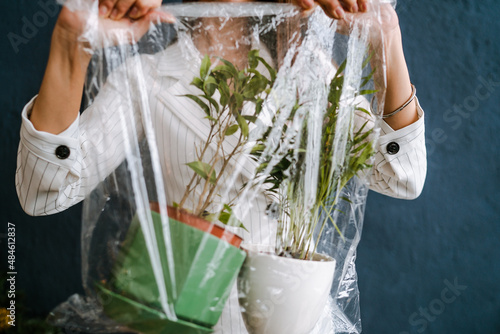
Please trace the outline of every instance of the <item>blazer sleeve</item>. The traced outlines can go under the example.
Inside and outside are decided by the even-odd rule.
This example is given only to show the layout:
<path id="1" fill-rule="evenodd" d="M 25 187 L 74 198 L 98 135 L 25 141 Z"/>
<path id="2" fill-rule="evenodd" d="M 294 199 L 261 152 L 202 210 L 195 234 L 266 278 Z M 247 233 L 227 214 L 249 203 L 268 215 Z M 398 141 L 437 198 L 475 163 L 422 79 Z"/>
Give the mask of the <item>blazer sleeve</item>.
<path id="1" fill-rule="evenodd" d="M 22 112 L 22 121 L 17 159 L 16 182 L 16 190 L 23 210 L 30 215 L 47 215 L 57 213 L 79 202 L 121 163 L 125 157 L 125 146 L 122 142 L 129 136 L 137 135 L 140 121 L 139 116 L 128 111 L 134 108 L 132 102 L 119 89 L 119 75 L 110 75 L 94 102 L 63 132 L 56 135 L 36 130 L 29 119 L 36 96 L 26 105 Z M 130 115 L 134 119 L 125 119 Z"/>
<path id="2" fill-rule="evenodd" d="M 370 189 L 388 196 L 403 199 L 415 199 L 421 194 L 426 177 L 427 167 L 425 140 L 424 113 L 417 99 L 416 101 L 419 118 L 416 122 L 396 131 L 391 128 L 386 122 L 382 121 L 380 128 L 380 136 L 377 143 L 376 152 L 373 165 L 373 171 L 369 178 Z"/>

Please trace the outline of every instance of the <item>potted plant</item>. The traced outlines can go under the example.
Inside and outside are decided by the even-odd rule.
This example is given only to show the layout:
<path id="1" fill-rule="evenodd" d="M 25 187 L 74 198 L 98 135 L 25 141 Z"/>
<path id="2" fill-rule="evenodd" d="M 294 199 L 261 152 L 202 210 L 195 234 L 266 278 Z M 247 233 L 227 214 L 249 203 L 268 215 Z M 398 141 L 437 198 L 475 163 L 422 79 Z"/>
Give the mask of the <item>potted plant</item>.
<path id="1" fill-rule="evenodd" d="M 317 252 L 318 244 L 327 225 L 332 224 L 341 239 L 342 234 L 333 217 L 339 201 L 349 201 L 341 192 L 352 178 L 370 168 L 370 160 L 374 153 L 374 144 L 370 136 L 373 129 L 367 129 L 368 121 L 356 128 L 351 117 L 344 139 L 339 141 L 338 137 L 342 90 L 344 83 L 345 61 L 339 67 L 329 85 L 328 106 L 323 112 L 318 133 L 311 133 L 310 122 L 314 122 L 309 113 L 307 103 L 302 103 L 299 95 L 285 122 L 277 123 L 281 115 L 278 109 L 273 124 L 283 124 L 280 132 L 271 127 L 264 132 L 251 152 L 258 163 L 257 178 L 265 179 L 261 183 L 267 184 L 266 191 L 277 200 L 278 226 L 275 250 L 250 247 L 246 250 L 248 254 L 238 279 L 239 298 L 245 323 L 250 333 L 288 333 L 309 333 L 322 313 L 332 284 L 336 261 L 327 255 Z M 363 78 L 355 97 L 376 92 L 362 89 L 371 79 L 373 72 Z M 310 135 L 317 136 L 320 146 L 315 148 L 320 152 L 315 157 L 307 154 L 312 150 Z M 356 105 L 351 105 L 356 112 L 371 115 L 368 111 Z M 363 69 L 367 64 L 368 59 L 362 64 Z"/>
<path id="2" fill-rule="evenodd" d="M 207 138 L 200 145 L 196 153 L 197 159 L 187 164 L 193 174 L 180 201 L 173 204 L 175 208 L 191 212 L 195 216 L 202 217 L 210 221 L 218 221 L 225 224 L 235 225 L 244 228 L 241 222 L 229 219 L 236 219 L 232 213 L 232 207 L 239 194 L 237 193 L 227 199 L 227 203 L 221 203 L 219 198 L 225 190 L 226 183 L 222 180 L 239 169 L 235 163 L 238 157 L 246 154 L 248 137 L 251 125 L 256 121 L 262 109 L 263 102 L 270 91 L 276 77 L 276 72 L 259 54 L 259 50 L 254 49 L 248 53 L 247 66 L 240 70 L 229 61 L 224 59 L 217 59 L 218 64 L 214 67 L 208 55 L 203 58 L 200 69 L 200 76 L 194 78 L 191 84 L 203 92 L 198 95 L 188 94 L 184 96 L 195 102 L 206 114 L 205 118 L 210 125 L 210 130 Z M 267 69 L 268 73 L 264 74 L 257 69 L 259 66 Z M 193 199 L 195 190 L 199 190 L 194 201 L 188 204 L 189 199 Z M 226 146 L 228 139 L 231 139 L 231 144 Z M 244 111 L 244 107 L 252 106 Z"/>
<path id="3" fill-rule="evenodd" d="M 186 164 L 194 173 L 180 201 L 167 208 L 169 220 L 170 239 L 165 241 L 158 203 L 151 203 L 151 216 L 167 294 L 172 299 L 177 320 L 168 319 L 161 311 L 158 289 L 139 216 L 135 216 L 125 238 L 122 243 L 112 271 L 110 281 L 98 283 L 98 288 L 107 299 L 103 306 L 107 315 L 128 327 L 147 333 L 171 332 L 180 333 L 207 333 L 217 322 L 246 255 L 239 247 L 241 238 L 225 229 L 223 225 L 228 223 L 245 228 L 232 214 L 233 198 L 226 203 L 220 203 L 221 194 L 224 190 L 224 177 L 233 172 L 236 167 L 231 163 L 245 151 L 251 123 L 255 121 L 261 109 L 265 96 L 269 92 L 275 77 L 275 72 L 267 62 L 259 56 L 259 50 L 253 50 L 248 54 L 247 67 L 240 70 L 227 60 L 220 59 L 218 65 L 214 66 L 209 56 L 205 56 L 201 62 L 199 76 L 192 79 L 192 85 L 200 90 L 199 95 L 189 94 L 179 98 L 191 99 L 203 110 L 210 125 L 209 135 L 200 144 L 196 160 Z M 235 137 L 231 150 L 227 151 L 224 144 L 229 136 Z M 256 69 L 259 65 L 269 70 L 268 77 L 262 74 Z M 242 109 L 250 103 L 253 114 L 243 114 Z M 166 242 L 171 243 L 172 257 L 167 256 Z M 167 278 L 175 276 L 175 284 Z M 208 148 L 216 146 L 213 152 Z"/>

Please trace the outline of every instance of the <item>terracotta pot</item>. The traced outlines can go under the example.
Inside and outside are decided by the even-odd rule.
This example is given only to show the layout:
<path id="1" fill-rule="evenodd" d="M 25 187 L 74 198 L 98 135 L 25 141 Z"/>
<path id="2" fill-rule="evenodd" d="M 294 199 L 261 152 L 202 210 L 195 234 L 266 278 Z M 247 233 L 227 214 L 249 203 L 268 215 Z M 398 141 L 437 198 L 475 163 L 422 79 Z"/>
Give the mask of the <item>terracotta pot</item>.
<path id="1" fill-rule="evenodd" d="M 206 220 L 181 209 L 167 206 L 167 212 L 169 217 L 176 220 L 203 231 L 209 233 L 222 240 L 227 242 L 235 247 L 239 248 L 242 241 L 242 238 L 235 234 L 226 230 L 225 228 L 216 224 L 209 222 Z M 152 210 L 159 213 L 159 205 L 156 201 L 149 204 L 151 209 Z"/>

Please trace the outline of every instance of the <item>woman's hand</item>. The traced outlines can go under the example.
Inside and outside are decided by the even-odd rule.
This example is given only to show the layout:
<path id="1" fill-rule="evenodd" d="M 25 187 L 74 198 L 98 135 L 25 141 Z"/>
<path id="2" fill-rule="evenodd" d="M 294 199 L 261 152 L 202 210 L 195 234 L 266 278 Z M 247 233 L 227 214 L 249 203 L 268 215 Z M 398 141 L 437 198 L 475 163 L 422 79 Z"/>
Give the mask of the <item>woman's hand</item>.
<path id="1" fill-rule="evenodd" d="M 375 11 L 371 11 L 370 7 L 368 7 L 368 14 L 354 15 L 347 15 L 343 20 L 339 20 L 337 27 L 337 32 L 341 34 L 348 35 L 353 24 L 358 18 L 361 24 L 368 24 L 371 26 L 370 30 L 372 34 L 370 35 L 371 43 L 378 48 L 380 45 L 382 34 L 385 40 L 389 38 L 393 35 L 399 33 L 399 20 L 396 12 L 391 4 L 380 4 L 380 18 Z"/>
<path id="2" fill-rule="evenodd" d="M 352 13 L 367 12 L 368 0 L 294 0 L 294 3 L 306 10 L 309 10 L 313 8 L 317 5 L 320 5 L 326 14 L 332 18 L 337 19 L 343 19 L 346 12 Z"/>
<path id="3" fill-rule="evenodd" d="M 368 15 L 360 21 L 362 24 L 367 23 L 372 26 L 371 30 L 370 43 L 371 47 L 375 49 L 384 48 L 385 59 L 387 69 L 386 76 L 387 80 L 386 95 L 384 107 L 384 113 L 388 114 L 400 107 L 411 96 L 411 83 L 403 51 L 398 17 L 395 10 L 389 3 L 380 5 L 380 21 L 378 15 Z M 357 20 L 357 15 L 348 15 L 344 16 L 345 11 L 340 11 L 339 8 L 352 13 L 361 12 L 365 12 L 369 9 L 367 1 L 362 1 L 314 0 L 293 0 L 296 4 L 307 10 L 313 8 L 317 3 L 321 6 L 327 15 L 337 19 L 342 18 L 337 26 L 338 32 L 344 34 L 349 34 L 353 21 Z M 408 105 L 402 111 L 391 117 L 384 119 L 395 131 L 413 123 L 418 120 L 418 115 L 415 100 Z M 377 67 L 377 63 L 371 65 Z M 372 59 L 372 62 L 379 61 Z"/>
<path id="4" fill-rule="evenodd" d="M 161 0 L 99 0 L 99 13 L 101 17 L 108 18 L 108 17 L 114 20 L 119 20 L 126 16 L 132 19 L 139 19 L 144 16 L 150 11 L 155 9 L 161 6 L 162 2 Z"/>
<path id="5" fill-rule="evenodd" d="M 92 46 L 97 48 L 105 46 L 114 45 L 126 42 L 136 42 L 147 32 L 152 22 L 157 23 L 161 22 L 170 23 L 174 22 L 174 17 L 163 11 L 155 11 L 150 8 L 144 13 L 146 7 L 141 7 L 140 15 L 133 19 L 129 16 L 115 16 L 115 19 L 111 19 L 110 16 L 100 16 L 87 10 L 71 10 L 64 5 L 59 15 L 53 34 L 53 44 L 58 43 L 67 48 L 71 48 L 76 44 L 80 45 L 82 41 L 87 45 L 91 44 Z M 84 35 L 86 31 L 88 22 L 98 23 L 94 26 L 90 26 L 92 33 L 91 35 Z M 132 10 L 138 6 L 137 2 L 143 2 L 147 0 L 140 0 L 134 3 Z M 88 20 L 93 15 L 95 15 L 96 20 Z M 115 3 L 123 2 L 127 2 L 127 0 L 119 0 Z M 83 35 L 86 37 L 83 39 L 79 38 Z M 121 30 L 125 34 L 119 34 Z M 109 33 L 110 31 L 118 33 Z M 116 37 L 119 35 L 123 37 Z"/>

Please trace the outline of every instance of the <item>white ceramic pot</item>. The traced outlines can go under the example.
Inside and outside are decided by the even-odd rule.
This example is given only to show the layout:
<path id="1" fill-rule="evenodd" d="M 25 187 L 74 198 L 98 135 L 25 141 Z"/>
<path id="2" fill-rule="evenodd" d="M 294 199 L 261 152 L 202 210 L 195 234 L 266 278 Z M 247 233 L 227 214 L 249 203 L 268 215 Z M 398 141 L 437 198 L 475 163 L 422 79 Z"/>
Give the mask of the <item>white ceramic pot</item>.
<path id="1" fill-rule="evenodd" d="M 330 292 L 336 262 L 332 258 L 322 254 L 317 254 L 313 261 L 309 261 L 280 257 L 272 254 L 259 251 L 259 247 L 253 246 L 244 247 L 248 254 L 238 278 L 238 291 L 240 304 L 244 321 L 248 331 L 252 334 L 305 334 L 311 331 L 318 320 L 323 311 Z"/>

